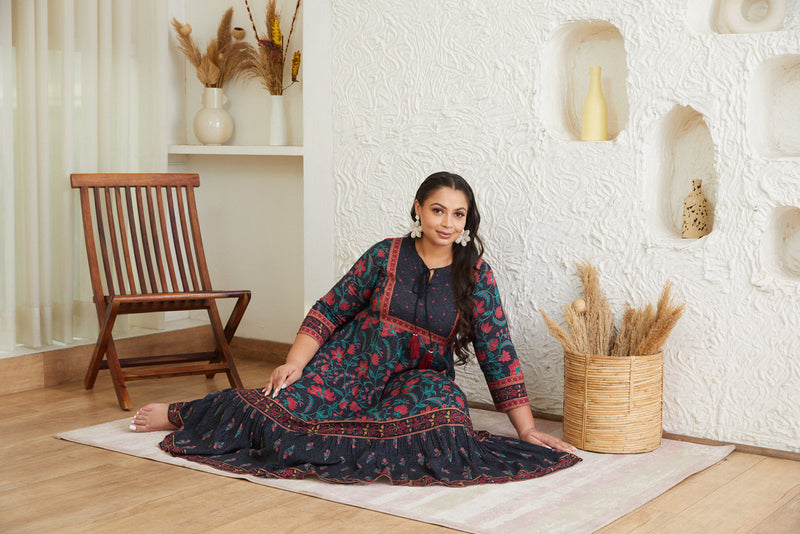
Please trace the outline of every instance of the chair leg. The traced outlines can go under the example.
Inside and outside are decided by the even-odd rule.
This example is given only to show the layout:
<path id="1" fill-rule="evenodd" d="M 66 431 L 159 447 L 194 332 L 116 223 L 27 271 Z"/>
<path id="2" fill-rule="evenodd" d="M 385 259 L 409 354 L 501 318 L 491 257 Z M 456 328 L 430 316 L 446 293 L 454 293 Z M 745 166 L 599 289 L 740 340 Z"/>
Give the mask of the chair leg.
<path id="1" fill-rule="evenodd" d="M 223 328 L 217 306 L 215 301 L 209 301 L 207 310 L 216 342 L 215 356 L 211 362 L 224 362 L 227 367 L 226 373 L 232 387 L 239 388 L 244 388 L 242 382 L 236 368 L 227 337 Z"/>
<path id="2" fill-rule="evenodd" d="M 225 336 L 229 344 L 231 342 L 248 305 L 251 297 L 250 293 L 248 293 L 239 297 L 230 315 L 227 323 L 225 327 Z"/>
<path id="3" fill-rule="evenodd" d="M 251 296 L 249 292 L 238 298 L 224 329 L 224 336 L 228 346 L 229 347 L 250 300 Z M 233 366 L 232 370 L 227 373 L 231 385 L 235 382 L 241 383 L 231 354 L 229 360 Z M 219 353 L 216 354 L 215 361 L 219 361 Z"/>
<path id="4" fill-rule="evenodd" d="M 114 343 L 112 338 L 109 342 L 106 354 L 106 358 L 111 376 L 114 389 L 120 407 L 124 410 L 130 410 L 132 407 L 132 401 L 129 395 L 125 381 L 124 375 L 119 360 Z"/>
<path id="5" fill-rule="evenodd" d="M 106 353 L 107 346 L 111 340 L 111 333 L 116 317 L 115 313 L 112 314 L 112 305 L 107 305 L 104 310 L 100 307 L 98 311 L 99 329 L 98 336 L 91 360 L 85 376 L 84 383 L 85 389 L 93 389 L 98 373 L 102 365 L 103 359 Z"/>
<path id="6" fill-rule="evenodd" d="M 127 391 L 124 377 L 112 336 L 112 332 L 119 308 L 119 303 L 112 301 L 106 308 L 105 316 L 100 326 L 100 332 L 84 382 L 85 389 L 93 389 L 104 355 L 108 363 L 113 385 L 120 406 L 124 411 L 132 408 L 132 402 Z"/>
<path id="7" fill-rule="evenodd" d="M 102 361 L 105 355 L 99 351 L 100 342 L 99 339 L 96 343 L 91 360 L 84 379 L 84 386 L 86 390 L 93 389 L 97 376 L 102 364 Z"/>

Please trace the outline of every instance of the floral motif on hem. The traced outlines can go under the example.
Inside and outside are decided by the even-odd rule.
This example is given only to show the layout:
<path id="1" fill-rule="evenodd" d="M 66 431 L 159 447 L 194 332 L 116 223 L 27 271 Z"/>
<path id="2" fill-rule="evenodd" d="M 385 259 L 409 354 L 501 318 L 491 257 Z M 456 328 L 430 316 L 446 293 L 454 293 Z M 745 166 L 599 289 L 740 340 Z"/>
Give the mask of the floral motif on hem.
<path id="1" fill-rule="evenodd" d="M 257 390 L 238 390 L 237 395 L 245 402 L 286 430 L 314 435 L 377 439 L 392 439 L 422 433 L 438 427 L 457 426 L 472 430 L 471 421 L 467 414 L 457 409 L 445 408 L 397 419 L 382 421 L 361 420 L 308 422 L 294 416 L 281 405 L 269 398 L 259 394 Z"/>
<path id="2" fill-rule="evenodd" d="M 167 417 L 169 422 L 178 428 L 181 428 L 183 425 L 183 421 L 181 413 L 181 409 L 184 407 L 185 403 L 180 402 L 168 405 Z"/>
<path id="3" fill-rule="evenodd" d="M 368 437 L 312 434 L 284 428 L 269 416 L 259 417 L 258 410 L 237 390 L 225 390 L 200 401 L 171 405 L 174 411 L 182 408 L 187 427 L 168 435 L 158 446 L 167 453 L 226 472 L 270 478 L 303 479 L 312 476 L 329 483 L 362 484 L 384 479 L 393 485 L 417 486 L 438 485 L 456 487 L 494 483 L 503 483 L 540 477 L 571 466 L 581 461 L 579 457 L 482 431 L 472 431 L 471 426 L 432 427 L 423 432 L 386 439 L 375 439 Z M 230 422 L 226 426 L 192 437 L 193 432 L 203 432 L 197 425 L 200 421 L 212 422 L 217 417 Z M 250 442 L 252 448 L 229 448 L 231 441 L 237 439 L 242 443 Z M 261 441 L 269 434 L 269 441 Z"/>
<path id="4" fill-rule="evenodd" d="M 241 475 L 249 475 L 267 478 L 273 478 L 301 480 L 311 477 L 315 477 L 326 483 L 351 484 L 364 484 L 376 482 L 381 479 L 386 479 L 392 486 L 400 486 L 421 487 L 435 485 L 450 487 L 464 487 L 487 484 L 498 484 L 539 478 L 572 466 L 582 461 L 581 457 L 566 453 L 555 464 L 545 467 L 538 467 L 532 470 L 523 470 L 513 475 L 494 476 L 482 475 L 469 479 L 446 480 L 426 475 L 416 479 L 406 480 L 393 478 L 388 470 L 384 470 L 373 477 L 360 479 L 355 477 L 339 477 L 322 475 L 315 466 L 310 466 L 306 469 L 296 468 L 269 469 L 263 468 L 242 468 L 210 457 L 197 455 L 184 455 L 183 458 L 198 463 L 226 472 Z M 164 451 L 171 452 L 163 444 L 172 436 L 168 436 L 160 446 Z"/>

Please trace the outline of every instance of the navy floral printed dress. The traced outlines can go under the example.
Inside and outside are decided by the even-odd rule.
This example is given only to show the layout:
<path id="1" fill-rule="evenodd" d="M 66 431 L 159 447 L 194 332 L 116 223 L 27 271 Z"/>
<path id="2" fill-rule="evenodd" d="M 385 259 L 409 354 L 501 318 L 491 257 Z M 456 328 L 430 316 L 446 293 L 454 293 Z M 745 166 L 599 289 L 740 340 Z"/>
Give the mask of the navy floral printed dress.
<path id="1" fill-rule="evenodd" d="M 369 249 L 331 291 L 312 307 L 299 331 L 318 340 L 322 346 L 304 370 L 301 379 L 280 392 L 278 398 L 265 397 L 262 390 L 222 390 L 195 401 L 170 405 L 169 420 L 180 428 L 161 441 L 160 447 L 168 453 L 233 473 L 296 479 L 312 475 L 333 483 L 364 483 L 383 478 L 396 485 L 441 485 L 458 486 L 537 478 L 580 462 L 580 457 L 472 428 L 466 398 L 454 381 L 453 355 L 448 343 L 454 334 L 457 314 L 452 291 L 449 266 L 429 272 L 410 238 L 385 239 Z M 498 411 L 529 404 L 522 375 L 509 333 L 491 268 L 482 261 L 474 295 L 475 352 Z M 421 350 L 409 350 L 416 334 Z"/>

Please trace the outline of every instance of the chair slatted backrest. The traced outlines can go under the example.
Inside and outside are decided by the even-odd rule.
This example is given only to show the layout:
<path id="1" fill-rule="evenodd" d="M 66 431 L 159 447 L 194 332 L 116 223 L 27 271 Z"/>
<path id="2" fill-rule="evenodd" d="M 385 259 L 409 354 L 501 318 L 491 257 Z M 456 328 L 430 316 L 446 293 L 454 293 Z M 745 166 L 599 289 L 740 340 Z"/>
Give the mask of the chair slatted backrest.
<path id="1" fill-rule="evenodd" d="M 71 178 L 72 188 L 79 188 L 84 230 L 95 298 L 107 295 L 140 295 L 166 293 L 183 293 L 211 290 L 195 203 L 194 188 L 199 187 L 199 176 L 195 174 L 72 174 Z"/>

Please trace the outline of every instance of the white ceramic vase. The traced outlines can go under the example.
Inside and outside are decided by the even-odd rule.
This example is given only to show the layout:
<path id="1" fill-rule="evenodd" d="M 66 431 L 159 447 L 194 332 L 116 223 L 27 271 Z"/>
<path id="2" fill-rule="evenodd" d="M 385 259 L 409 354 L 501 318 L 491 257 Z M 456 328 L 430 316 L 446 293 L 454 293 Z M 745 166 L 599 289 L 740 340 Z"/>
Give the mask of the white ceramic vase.
<path id="1" fill-rule="evenodd" d="M 270 109 L 270 119 L 269 144 L 273 146 L 284 146 L 288 144 L 287 117 L 284 95 L 270 95 L 271 104 Z"/>
<path id="2" fill-rule="evenodd" d="M 234 123 L 230 113 L 224 107 L 228 100 L 221 88 L 213 88 L 205 87 L 202 96 L 202 107 L 195 116 L 193 124 L 193 130 L 198 141 L 205 145 L 221 145 L 228 141 L 233 133 Z"/>

